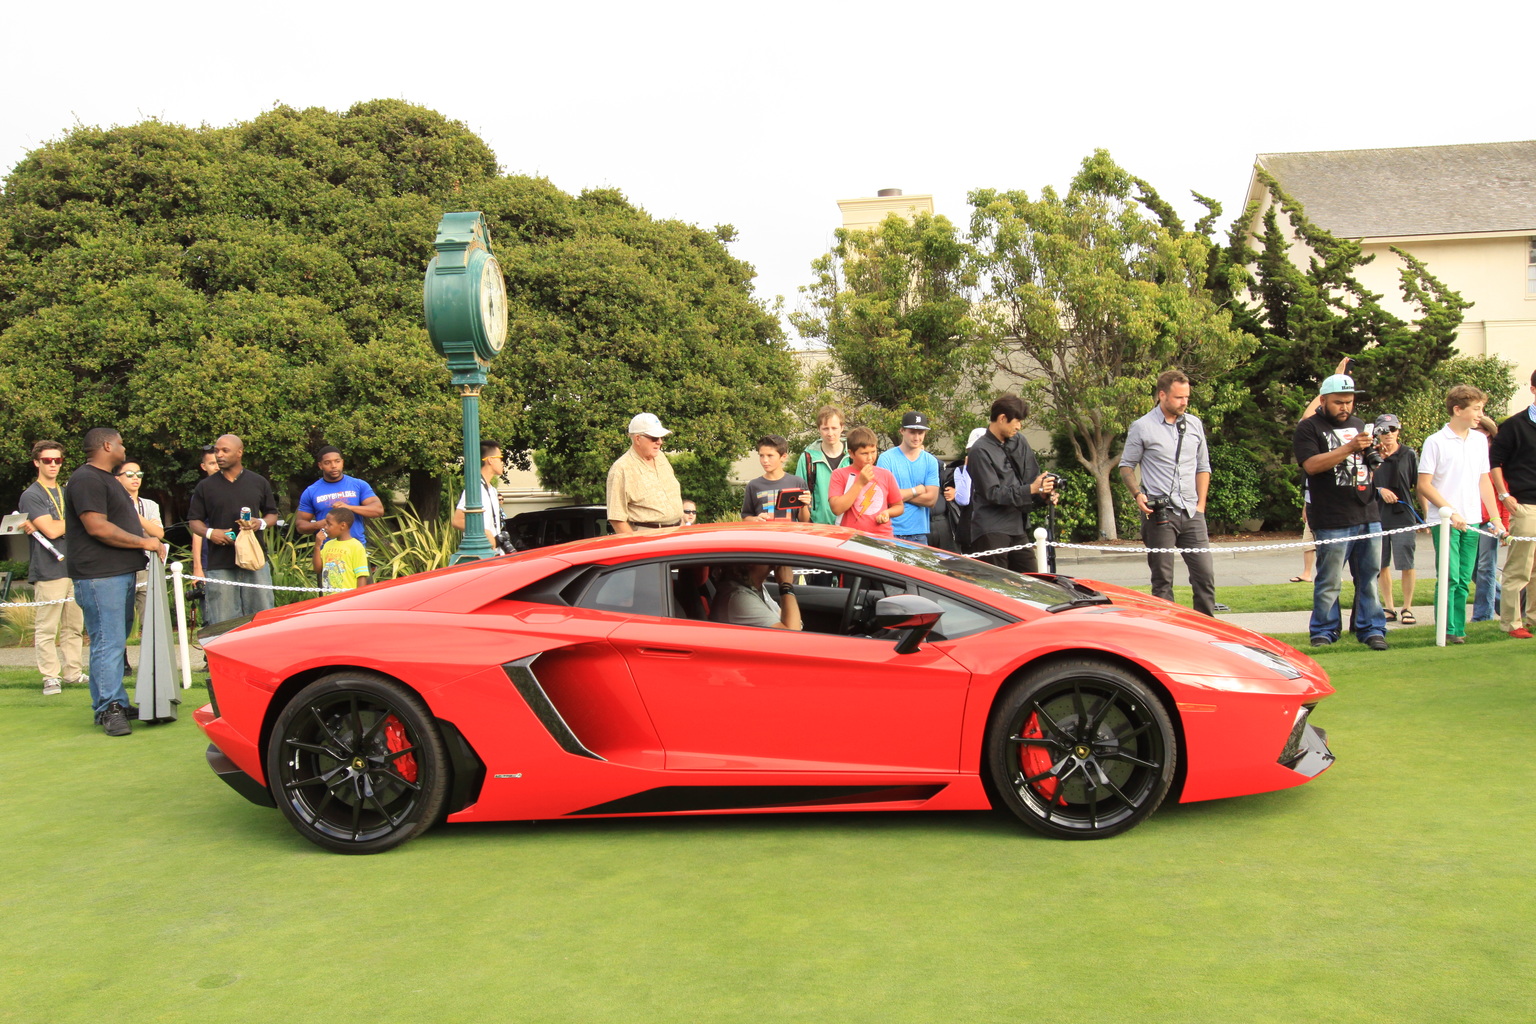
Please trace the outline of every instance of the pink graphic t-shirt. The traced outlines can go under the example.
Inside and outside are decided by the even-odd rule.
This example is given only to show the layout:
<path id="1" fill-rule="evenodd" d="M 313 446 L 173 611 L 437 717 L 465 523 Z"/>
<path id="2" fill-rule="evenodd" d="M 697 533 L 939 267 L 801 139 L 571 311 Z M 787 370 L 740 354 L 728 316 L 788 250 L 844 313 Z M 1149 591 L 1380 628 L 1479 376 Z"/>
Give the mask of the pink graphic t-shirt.
<path id="1" fill-rule="evenodd" d="M 879 536 L 895 537 L 891 522 L 877 523 L 876 518 L 895 502 L 900 489 L 893 475 L 886 469 L 875 467 L 872 481 L 859 496 L 854 505 L 842 514 L 838 524 Z M 843 495 L 860 487 L 857 467 L 847 466 L 834 471 L 829 480 L 828 495 Z"/>

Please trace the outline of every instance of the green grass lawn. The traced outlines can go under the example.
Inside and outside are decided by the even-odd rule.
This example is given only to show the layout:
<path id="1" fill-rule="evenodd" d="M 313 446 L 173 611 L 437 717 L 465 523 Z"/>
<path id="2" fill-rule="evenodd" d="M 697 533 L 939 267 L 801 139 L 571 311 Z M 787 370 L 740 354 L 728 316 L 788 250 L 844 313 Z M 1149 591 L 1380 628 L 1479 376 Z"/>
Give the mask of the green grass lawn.
<path id="1" fill-rule="evenodd" d="M 0 1021 L 355 1021 L 881 1021 L 1455 1022 L 1528 1020 L 1536 956 L 1536 818 L 1529 813 L 1531 680 L 1516 645 L 1477 625 L 1467 646 L 1446 651 L 1401 640 L 1384 654 L 1346 643 L 1319 653 L 1339 690 L 1316 713 L 1340 761 L 1314 783 L 1282 793 L 1167 808 L 1128 835 L 1095 843 L 1039 839 L 1002 814 L 793 815 L 566 822 L 440 828 L 386 856 L 328 855 L 297 837 L 276 812 L 248 804 L 211 775 L 190 713 L 206 691 L 188 690 L 181 721 L 111 740 L 91 725 L 83 691 L 42 698 L 30 670 L 0 671 L 0 805 L 6 822 L 4 912 L 7 955 L 0 962 Z"/>

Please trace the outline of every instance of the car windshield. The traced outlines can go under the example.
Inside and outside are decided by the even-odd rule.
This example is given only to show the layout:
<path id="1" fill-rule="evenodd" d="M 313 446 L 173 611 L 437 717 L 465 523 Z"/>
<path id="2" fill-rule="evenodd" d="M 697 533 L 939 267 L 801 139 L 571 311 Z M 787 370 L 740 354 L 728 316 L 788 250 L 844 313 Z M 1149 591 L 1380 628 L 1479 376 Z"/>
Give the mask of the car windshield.
<path id="1" fill-rule="evenodd" d="M 988 589 L 1002 596 L 1049 608 L 1081 599 L 1085 591 L 1050 579 L 1024 575 L 975 559 L 931 547 L 892 539 L 861 535 L 844 542 L 843 547 L 888 559 L 909 566 L 919 567 L 944 576 Z"/>

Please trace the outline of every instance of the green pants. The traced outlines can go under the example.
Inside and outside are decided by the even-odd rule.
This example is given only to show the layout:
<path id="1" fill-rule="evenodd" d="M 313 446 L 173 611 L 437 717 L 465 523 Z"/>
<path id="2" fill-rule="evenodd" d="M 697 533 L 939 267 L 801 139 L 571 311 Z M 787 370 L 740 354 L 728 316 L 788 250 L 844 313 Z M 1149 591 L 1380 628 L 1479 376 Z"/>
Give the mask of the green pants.
<path id="1" fill-rule="evenodd" d="M 1448 636 L 1466 636 L 1466 612 L 1470 586 L 1476 563 L 1479 535 L 1471 529 L 1460 531 L 1452 529 L 1450 533 L 1449 578 L 1447 599 L 1446 630 Z M 1441 541 L 1439 526 L 1430 529 L 1437 557 L 1437 572 Z"/>

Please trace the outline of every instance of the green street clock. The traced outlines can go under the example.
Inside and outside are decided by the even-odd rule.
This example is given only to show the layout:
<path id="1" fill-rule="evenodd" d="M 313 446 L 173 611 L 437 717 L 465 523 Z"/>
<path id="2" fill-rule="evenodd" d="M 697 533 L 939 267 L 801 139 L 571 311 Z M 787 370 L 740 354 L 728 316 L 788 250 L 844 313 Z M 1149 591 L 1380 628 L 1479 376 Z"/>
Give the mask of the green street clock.
<path id="1" fill-rule="evenodd" d="M 434 245 L 437 254 L 430 263 L 424 280 L 424 311 L 427 330 L 436 350 L 447 359 L 454 384 L 485 385 L 487 363 L 504 347 L 507 331 L 507 309 L 505 283 L 499 264 L 491 251 L 489 231 L 482 213 L 468 212 L 445 213 L 439 224 Z"/>
<path id="2" fill-rule="evenodd" d="M 437 352 L 445 357 L 461 399 L 463 456 L 466 484 L 464 495 L 465 524 L 462 542 L 454 557 L 455 564 L 496 555 L 486 532 L 496 533 L 500 526 L 500 509 L 484 510 L 476 467 L 486 465 L 480 457 L 479 401 L 481 388 L 486 385 L 489 361 L 504 347 L 507 331 L 507 299 L 502 271 L 490 248 L 489 232 L 483 214 L 473 211 L 446 213 L 440 221 L 434 243 L 436 253 L 425 274 L 423 302 L 427 330 Z"/>

